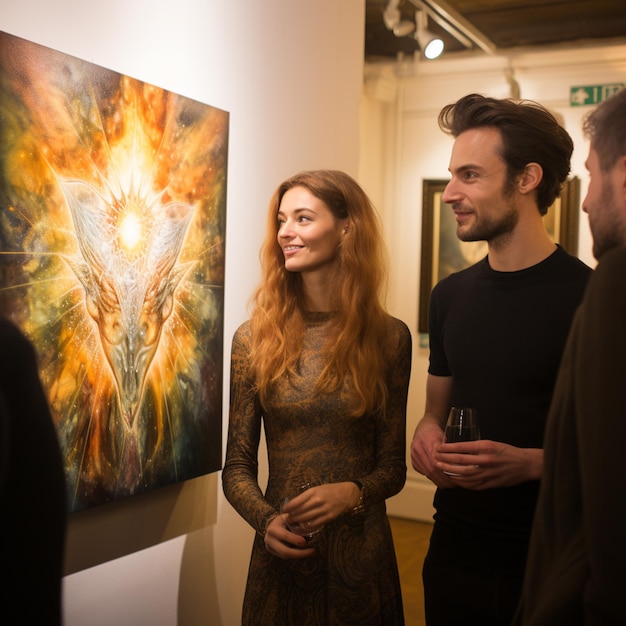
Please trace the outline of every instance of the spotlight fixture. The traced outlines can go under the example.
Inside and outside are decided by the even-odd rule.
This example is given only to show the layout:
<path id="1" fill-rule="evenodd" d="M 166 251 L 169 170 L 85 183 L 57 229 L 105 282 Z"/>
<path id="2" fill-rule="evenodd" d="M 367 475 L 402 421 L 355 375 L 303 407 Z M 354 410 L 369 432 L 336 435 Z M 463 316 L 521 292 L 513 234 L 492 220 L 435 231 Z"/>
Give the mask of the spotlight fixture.
<path id="1" fill-rule="evenodd" d="M 402 20 L 393 30 L 394 35 L 397 37 L 401 37 L 410 35 L 415 29 L 415 24 L 409 20 Z"/>
<path id="2" fill-rule="evenodd" d="M 420 47 L 425 58 L 430 59 L 434 59 L 440 56 L 444 49 L 444 44 L 443 40 L 427 29 L 427 16 L 425 12 L 421 10 L 416 10 L 416 31 L 414 36 Z"/>
<path id="3" fill-rule="evenodd" d="M 390 0 L 383 14 L 383 20 L 385 25 L 388 30 L 391 30 L 396 37 L 401 37 L 410 35 L 415 30 L 415 25 L 410 20 L 401 20 L 401 14 L 398 6 L 401 0 Z"/>
<path id="4" fill-rule="evenodd" d="M 388 4 L 383 13 L 383 20 L 385 25 L 388 30 L 393 30 L 399 24 L 400 20 L 399 0 L 390 0 Z"/>
<path id="5" fill-rule="evenodd" d="M 443 40 L 428 30 L 428 16 L 424 10 L 417 9 L 415 13 L 415 24 L 409 20 L 402 20 L 399 8 L 400 0 L 389 0 L 389 1 L 383 13 L 383 20 L 385 27 L 398 37 L 413 35 L 426 59 L 434 59 L 440 56 L 444 48 Z"/>
<path id="6" fill-rule="evenodd" d="M 454 9 L 444 0 L 407 0 L 417 9 L 423 12 L 435 23 L 465 47 L 471 50 L 475 48 L 481 49 L 488 54 L 494 54 L 497 48 L 495 44 Z"/>

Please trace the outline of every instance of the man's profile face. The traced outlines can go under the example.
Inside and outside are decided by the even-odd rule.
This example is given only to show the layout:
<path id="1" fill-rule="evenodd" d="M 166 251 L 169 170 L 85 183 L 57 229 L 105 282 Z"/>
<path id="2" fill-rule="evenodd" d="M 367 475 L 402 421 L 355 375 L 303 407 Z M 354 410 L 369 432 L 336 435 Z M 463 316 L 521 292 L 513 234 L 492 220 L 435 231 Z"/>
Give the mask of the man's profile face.
<path id="1" fill-rule="evenodd" d="M 593 253 L 595 258 L 599 260 L 603 254 L 612 248 L 626 244 L 626 156 L 620 158 L 611 169 L 605 171 L 601 170 L 599 155 L 592 144 L 585 165 L 589 172 L 589 186 L 582 207 L 584 212 L 588 214 L 590 228 L 593 238 Z"/>
<path id="2" fill-rule="evenodd" d="M 514 191 L 507 189 L 507 170 L 505 162 L 500 155 L 502 147 L 500 131 L 494 128 L 487 127 L 468 130 L 460 134 L 456 139 L 452 150 L 449 168 L 452 177 L 445 189 L 442 198 L 443 202 L 452 204 L 457 224 L 456 233 L 460 240 L 467 241 L 476 241 L 485 240 L 493 243 L 499 238 L 505 237 L 514 229 L 518 219 L 518 210 Z"/>

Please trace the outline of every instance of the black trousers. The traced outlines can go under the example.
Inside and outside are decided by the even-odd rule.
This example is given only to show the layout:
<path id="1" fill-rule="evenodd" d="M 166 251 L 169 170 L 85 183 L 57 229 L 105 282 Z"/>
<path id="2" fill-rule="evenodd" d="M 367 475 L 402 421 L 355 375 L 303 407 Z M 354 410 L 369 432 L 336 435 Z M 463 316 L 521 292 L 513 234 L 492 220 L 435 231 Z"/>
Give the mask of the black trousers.
<path id="1" fill-rule="evenodd" d="M 482 626 L 510 626 L 519 601 L 522 587 L 526 550 L 525 546 L 503 545 L 501 551 L 492 552 L 493 546 L 476 539 L 459 541 L 457 533 L 453 538 L 435 524 L 430 547 L 425 559 L 422 573 L 425 601 L 426 626 L 467 626 L 476 624 Z"/>

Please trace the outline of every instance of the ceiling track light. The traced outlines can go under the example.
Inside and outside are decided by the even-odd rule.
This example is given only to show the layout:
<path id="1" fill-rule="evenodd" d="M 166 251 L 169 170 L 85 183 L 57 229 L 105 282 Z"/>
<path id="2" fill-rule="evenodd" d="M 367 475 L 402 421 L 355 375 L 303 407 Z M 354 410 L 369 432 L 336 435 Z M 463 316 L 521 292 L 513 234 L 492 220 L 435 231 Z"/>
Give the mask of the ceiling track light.
<path id="1" fill-rule="evenodd" d="M 383 13 L 383 21 L 387 29 L 393 31 L 395 27 L 399 25 L 401 16 L 399 8 L 398 8 L 400 0 L 389 0 L 389 2 Z"/>
<path id="2" fill-rule="evenodd" d="M 415 23 L 409 20 L 402 20 L 399 8 L 399 4 L 401 0 L 390 0 L 383 13 L 383 20 L 386 28 L 394 33 L 395 36 L 400 37 L 408 36 L 412 34 L 418 43 L 425 58 L 430 59 L 434 59 L 441 55 L 445 45 L 441 39 L 428 30 L 427 25 L 428 15 L 423 11 L 418 9 L 415 13 Z"/>
<path id="3" fill-rule="evenodd" d="M 424 11 L 435 23 L 446 31 L 460 43 L 468 49 L 478 48 L 489 54 L 495 53 L 496 47 L 494 43 L 480 31 L 474 27 L 471 23 L 449 5 L 445 0 L 409 0 L 416 8 Z"/>
<path id="4" fill-rule="evenodd" d="M 462 45 L 469 49 L 478 48 L 489 54 L 493 54 L 496 50 L 495 44 L 443 0 L 407 0 L 417 9 L 416 18 L 416 24 L 408 20 L 402 20 L 399 5 L 405 0 L 389 0 L 383 14 L 383 20 L 387 29 L 393 32 L 395 36 L 400 37 L 412 35 L 418 42 L 423 53 L 426 58 L 437 58 L 443 50 L 443 41 L 438 45 L 441 49 L 436 55 L 430 48 L 426 49 L 430 42 L 423 33 L 427 28 L 420 28 L 419 20 L 427 21 L 429 18 L 453 37 Z M 420 13 L 423 17 L 417 17 Z M 431 33 L 431 37 L 436 37 Z"/>
<path id="5" fill-rule="evenodd" d="M 397 37 L 402 37 L 407 36 L 412 34 L 415 29 L 415 25 L 412 21 L 408 20 L 401 20 L 398 24 L 393 30 L 394 35 Z"/>
<path id="6" fill-rule="evenodd" d="M 401 37 L 410 35 L 415 29 L 415 24 L 408 20 L 401 20 L 401 14 L 398 7 L 401 0 L 390 0 L 383 14 L 383 20 L 387 29 L 392 31 L 395 36 Z"/>
<path id="7" fill-rule="evenodd" d="M 442 39 L 427 29 L 428 21 L 428 17 L 424 11 L 416 10 L 416 28 L 415 37 L 425 58 L 431 60 L 439 57 L 442 53 L 444 49 L 444 43 Z"/>

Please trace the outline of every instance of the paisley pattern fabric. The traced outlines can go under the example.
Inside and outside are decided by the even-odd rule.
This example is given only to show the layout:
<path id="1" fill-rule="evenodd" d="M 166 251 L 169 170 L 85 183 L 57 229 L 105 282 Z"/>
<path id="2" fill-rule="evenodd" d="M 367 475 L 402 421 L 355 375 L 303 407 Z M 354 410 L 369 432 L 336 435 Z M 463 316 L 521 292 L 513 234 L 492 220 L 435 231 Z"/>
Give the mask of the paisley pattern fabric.
<path id="1" fill-rule="evenodd" d="M 347 624 L 367 626 L 404 624 L 401 592 L 393 543 L 384 500 L 401 491 L 406 477 L 406 406 L 411 363 L 411 336 L 405 324 L 391 316 L 385 346 L 388 400 L 385 412 L 352 417 L 348 414 L 355 397 L 349 380 L 333 394 L 314 393 L 314 385 L 323 364 L 320 356 L 333 314 L 311 312 L 307 317 L 307 328 L 302 347 L 299 379 L 281 381 L 265 410 L 261 409 L 248 368 L 250 325 L 247 321 L 236 331 L 233 341 L 231 364 L 231 407 L 227 454 L 223 472 L 224 493 L 231 504 L 257 532 L 253 545 L 243 609 L 243 625 L 272 625 L 325 626 Z M 339 482 L 355 479 L 363 484 L 364 510 L 358 513 L 346 513 L 323 528 L 310 545 L 315 545 L 316 551 L 312 557 L 299 560 L 283 560 L 266 552 L 262 533 L 268 519 L 278 512 L 288 478 L 306 471 L 324 482 Z M 266 492 L 262 492 L 257 481 L 257 457 L 262 422 L 265 432 L 270 470 Z"/>

